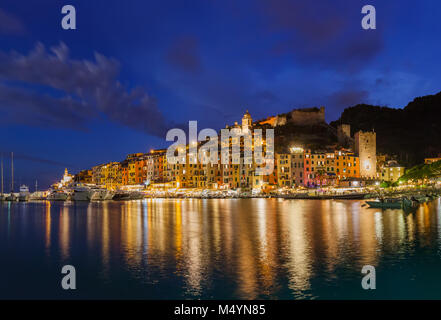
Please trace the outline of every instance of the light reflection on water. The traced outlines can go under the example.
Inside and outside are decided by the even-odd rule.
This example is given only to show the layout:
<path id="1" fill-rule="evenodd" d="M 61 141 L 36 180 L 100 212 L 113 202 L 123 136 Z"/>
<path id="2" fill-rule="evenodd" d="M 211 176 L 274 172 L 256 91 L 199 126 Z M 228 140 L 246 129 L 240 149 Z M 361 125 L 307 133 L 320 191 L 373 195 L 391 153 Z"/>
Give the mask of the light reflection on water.
<path id="1" fill-rule="evenodd" d="M 0 252 L 2 259 L 0 277 L 1 297 L 122 298 L 283 298 L 441 298 L 441 294 L 435 288 L 441 284 L 441 278 L 436 270 L 440 269 L 441 209 L 439 200 L 420 206 L 415 212 L 407 213 L 400 210 L 379 210 L 362 207 L 360 201 L 320 201 L 265 199 L 153 199 L 138 201 L 90 203 L 54 203 L 49 202 L 2 204 L 0 215 Z M 76 294 L 70 296 L 59 289 L 60 271 L 63 264 L 73 264 L 78 270 L 79 285 Z M 362 265 L 377 266 L 377 291 L 367 292 L 360 287 Z M 31 267 L 39 276 L 24 280 Z"/>

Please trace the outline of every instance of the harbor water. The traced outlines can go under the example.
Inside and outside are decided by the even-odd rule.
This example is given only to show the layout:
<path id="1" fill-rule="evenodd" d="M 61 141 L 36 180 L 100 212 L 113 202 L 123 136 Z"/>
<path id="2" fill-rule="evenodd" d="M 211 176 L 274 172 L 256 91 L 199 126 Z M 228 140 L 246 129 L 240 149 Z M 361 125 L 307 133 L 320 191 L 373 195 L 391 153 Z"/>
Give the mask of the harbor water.
<path id="1" fill-rule="evenodd" d="M 148 199 L 132 201 L 76 202 L 52 202 L 0 203 L 0 298 L 114 299 L 408 299 L 441 299 L 441 203 L 439 198 L 410 211 L 370 209 L 363 205 L 364 201 L 352 200 L 218 199 Z M 61 283 L 63 276 L 61 270 L 64 265 L 73 265 L 76 271 L 76 290 L 62 290 Z M 376 290 L 364 290 L 361 285 L 362 269 L 366 265 L 374 266 L 376 271 Z"/>

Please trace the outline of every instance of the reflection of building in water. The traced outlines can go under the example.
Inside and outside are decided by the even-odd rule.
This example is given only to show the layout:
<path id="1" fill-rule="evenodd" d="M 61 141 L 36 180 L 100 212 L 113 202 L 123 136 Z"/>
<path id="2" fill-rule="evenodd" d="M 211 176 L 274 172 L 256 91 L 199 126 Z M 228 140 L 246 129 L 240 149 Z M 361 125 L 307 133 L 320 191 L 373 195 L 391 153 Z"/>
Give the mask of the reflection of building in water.
<path id="1" fill-rule="evenodd" d="M 323 201 L 320 212 L 321 212 L 321 222 L 322 228 L 321 232 L 323 239 L 321 246 L 326 260 L 326 266 L 329 273 L 332 273 L 342 257 L 341 247 L 348 235 L 348 229 L 347 212 L 343 203 L 331 201 Z"/>
<path id="2" fill-rule="evenodd" d="M 124 203 L 125 209 L 121 215 L 121 226 L 124 226 L 121 230 L 121 239 L 123 247 L 123 253 L 128 265 L 130 265 L 133 269 L 137 270 L 141 270 L 142 256 L 142 225 L 141 221 L 142 215 L 139 213 L 142 212 L 141 207 L 141 202 L 136 202 L 128 201 Z"/>
<path id="3" fill-rule="evenodd" d="M 69 259 L 70 255 L 70 235 L 69 222 L 70 224 L 69 207 L 65 206 L 61 208 L 60 209 L 59 226 L 59 230 L 60 234 L 59 239 L 60 243 L 59 244 L 61 252 L 62 259 L 65 260 Z"/>
<path id="4" fill-rule="evenodd" d="M 270 201 L 271 202 L 260 199 L 251 203 L 246 203 L 248 209 L 243 207 L 243 203 L 239 204 L 235 212 L 242 212 L 245 214 L 236 215 L 233 223 L 236 233 L 234 237 L 236 240 L 234 244 L 238 253 L 238 266 L 237 275 L 239 282 L 238 294 L 243 298 L 250 299 L 257 298 L 259 294 L 269 294 L 277 276 L 276 266 L 277 266 L 277 245 L 278 237 L 276 208 L 278 200 Z"/>
<path id="5" fill-rule="evenodd" d="M 306 221 L 308 217 L 305 213 L 305 202 L 301 201 L 302 202 L 289 202 L 289 206 L 283 206 L 281 212 L 286 212 L 283 216 L 282 224 L 287 228 L 283 231 L 287 232 L 284 245 L 286 251 L 285 253 L 287 260 L 287 270 L 289 278 L 289 287 L 296 293 L 306 290 L 310 288 L 310 280 L 312 269 L 311 244 L 308 238 L 307 225 Z"/>
<path id="6" fill-rule="evenodd" d="M 51 242 L 51 205 L 50 201 L 46 201 L 45 203 L 46 207 L 45 220 L 45 245 L 46 253 L 48 256 L 50 252 Z"/>
<path id="7" fill-rule="evenodd" d="M 356 236 L 358 237 L 360 244 L 360 256 L 358 261 L 361 266 L 366 265 L 378 265 L 377 257 L 379 245 L 379 238 L 377 238 L 377 234 L 378 230 L 382 230 L 382 227 L 377 227 L 377 223 L 381 224 L 381 220 L 376 219 L 376 216 L 368 209 L 362 210 L 358 202 L 356 202 L 351 206 L 348 205 L 348 209 L 347 214 L 351 214 L 352 217 L 359 216 L 358 225 L 353 227 L 360 233 Z"/>
<path id="8" fill-rule="evenodd" d="M 102 246 L 101 250 L 103 274 L 106 279 L 109 275 L 110 249 L 110 241 L 109 218 L 109 211 L 108 209 L 109 203 L 106 201 L 102 203 L 102 211 L 101 240 Z"/>
<path id="9" fill-rule="evenodd" d="M 214 294 L 216 298 L 236 297 L 248 299 L 274 297 L 280 294 L 302 298 L 310 297 L 317 288 L 317 281 L 324 281 L 332 287 L 346 281 L 347 277 L 359 272 L 362 265 L 378 265 L 384 257 L 398 262 L 403 255 L 414 250 L 434 248 L 441 234 L 439 201 L 420 206 L 416 212 L 404 213 L 400 210 L 378 210 L 361 207 L 359 201 L 319 201 L 264 199 L 242 200 L 221 199 L 205 200 L 184 199 L 178 200 L 149 199 L 137 202 L 104 202 L 87 204 L 87 214 L 77 215 L 71 205 L 47 203 L 42 212 L 41 245 L 45 246 L 48 254 L 59 250 L 62 260 L 69 260 L 73 254 L 72 245 L 84 244 L 89 255 L 102 265 L 99 276 L 107 280 L 121 269 L 133 279 L 140 279 L 140 285 L 151 285 L 153 281 L 164 282 L 177 288 L 169 294 L 196 298 Z M 11 234 L 22 234 L 15 228 L 26 228 L 23 223 L 16 223 L 17 215 L 11 214 L 11 230 Z M 77 233 L 77 227 L 83 227 L 86 222 L 86 229 Z M 0 220 L 6 222 L 7 216 L 3 215 Z"/>

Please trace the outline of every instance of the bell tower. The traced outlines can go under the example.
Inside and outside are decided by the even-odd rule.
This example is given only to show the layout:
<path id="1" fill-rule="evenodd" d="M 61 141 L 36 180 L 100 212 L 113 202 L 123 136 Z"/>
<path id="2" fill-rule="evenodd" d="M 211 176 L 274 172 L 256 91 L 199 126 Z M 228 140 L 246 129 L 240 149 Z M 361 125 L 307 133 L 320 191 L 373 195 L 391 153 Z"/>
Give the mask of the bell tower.
<path id="1" fill-rule="evenodd" d="M 242 120 L 242 131 L 248 131 L 252 126 L 252 119 L 250 114 L 247 109 L 246 112 L 243 117 Z"/>

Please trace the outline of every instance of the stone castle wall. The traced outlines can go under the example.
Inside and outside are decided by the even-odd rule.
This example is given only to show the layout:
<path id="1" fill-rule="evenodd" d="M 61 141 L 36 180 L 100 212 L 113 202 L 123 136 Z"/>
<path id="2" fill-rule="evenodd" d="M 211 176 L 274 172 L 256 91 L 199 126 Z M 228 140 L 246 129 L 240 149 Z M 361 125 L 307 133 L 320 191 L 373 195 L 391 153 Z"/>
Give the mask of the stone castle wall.
<path id="1" fill-rule="evenodd" d="M 268 124 L 273 127 L 285 125 L 289 122 L 293 123 L 300 126 L 317 124 L 325 122 L 325 110 L 324 106 L 319 108 L 312 108 L 298 109 L 292 110 L 288 116 L 285 114 L 269 117 L 266 119 L 258 122 L 259 125 Z"/>
<path id="2" fill-rule="evenodd" d="M 293 110 L 291 113 L 291 122 L 292 122 L 296 125 L 312 125 L 325 122 L 325 108 L 323 107 L 318 108 L 300 109 Z"/>

